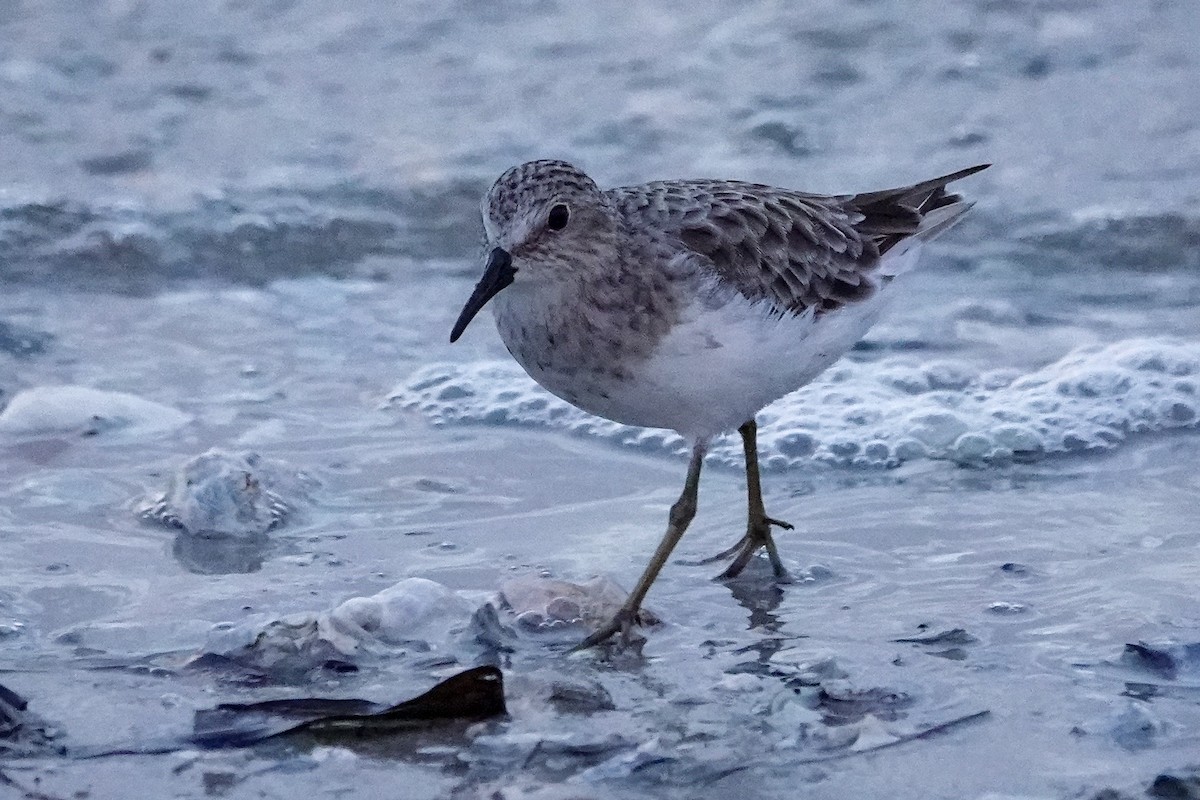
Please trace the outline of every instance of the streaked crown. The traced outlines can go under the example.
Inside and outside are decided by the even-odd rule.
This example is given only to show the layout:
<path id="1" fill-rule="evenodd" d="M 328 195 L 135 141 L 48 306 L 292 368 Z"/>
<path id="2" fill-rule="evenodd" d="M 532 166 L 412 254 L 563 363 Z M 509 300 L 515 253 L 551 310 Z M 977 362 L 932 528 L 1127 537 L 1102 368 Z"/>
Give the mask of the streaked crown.
<path id="1" fill-rule="evenodd" d="M 567 162 L 558 160 L 535 160 L 510 168 L 497 179 L 485 196 L 481 205 L 484 218 L 500 225 L 517 217 L 522 211 L 553 198 L 569 198 L 581 196 L 596 196 L 601 194 L 599 187 L 581 170 Z"/>

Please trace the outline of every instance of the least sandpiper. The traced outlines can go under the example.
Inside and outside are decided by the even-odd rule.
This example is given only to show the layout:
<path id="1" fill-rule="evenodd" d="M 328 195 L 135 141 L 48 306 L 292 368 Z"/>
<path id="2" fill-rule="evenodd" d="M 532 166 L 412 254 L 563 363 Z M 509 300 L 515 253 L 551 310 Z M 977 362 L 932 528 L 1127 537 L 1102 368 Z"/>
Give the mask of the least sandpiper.
<path id="1" fill-rule="evenodd" d="M 767 515 L 761 498 L 754 415 L 769 403 L 806 384 L 851 348 L 879 316 L 882 289 L 914 263 L 921 245 L 948 229 L 972 206 L 945 186 L 987 168 L 984 164 L 904 187 L 867 193 L 825 196 L 730 180 L 670 180 L 602 190 L 583 171 L 563 161 L 538 160 L 508 169 L 482 198 L 482 213 L 489 249 L 483 274 L 451 331 L 452 343 L 490 300 L 502 341 L 521 366 L 545 389 L 588 412 L 628 425 L 673 429 L 691 441 L 691 457 L 682 494 L 670 509 L 667 532 L 621 611 L 579 645 L 592 647 L 619 632 L 627 640 L 644 597 L 695 513 L 701 467 L 710 438 L 737 428 L 743 441 L 749 502 L 747 530 L 734 546 L 709 560 L 733 558 L 723 577 L 736 576 L 764 548 L 777 579 L 787 579 L 770 528 L 791 526 Z"/>

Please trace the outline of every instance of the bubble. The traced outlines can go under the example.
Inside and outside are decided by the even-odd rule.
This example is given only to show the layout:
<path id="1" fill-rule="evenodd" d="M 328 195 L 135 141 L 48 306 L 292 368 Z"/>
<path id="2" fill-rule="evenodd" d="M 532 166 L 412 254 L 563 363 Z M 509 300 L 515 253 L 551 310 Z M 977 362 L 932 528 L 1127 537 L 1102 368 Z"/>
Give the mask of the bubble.
<path id="1" fill-rule="evenodd" d="M 911 426 L 909 433 L 912 437 L 934 448 L 943 448 L 953 442 L 961 435 L 967 431 L 968 427 L 963 421 L 953 414 L 944 411 L 914 415 L 910 420 Z"/>
<path id="2" fill-rule="evenodd" d="M 897 442 L 894 450 L 896 458 L 901 461 L 909 461 L 919 459 L 925 457 L 928 452 L 927 448 L 920 442 L 914 439 L 908 438 L 904 438 Z"/>
<path id="3" fill-rule="evenodd" d="M 1179 423 L 1189 423 L 1195 420 L 1197 415 L 1195 409 L 1188 405 L 1182 402 L 1176 402 L 1171 404 L 1170 408 L 1166 415 L 1173 421 Z"/>
<path id="4" fill-rule="evenodd" d="M 886 442 L 875 441 L 867 444 L 864 450 L 864 455 L 870 460 L 877 462 L 886 462 L 891 456 L 890 449 Z"/>
<path id="5" fill-rule="evenodd" d="M 976 372 L 965 365 L 948 362 L 940 362 L 929 365 L 925 370 L 930 388 L 937 389 L 961 390 L 973 383 L 977 377 Z"/>
<path id="6" fill-rule="evenodd" d="M 993 451 L 994 445 L 990 438 L 978 433 L 965 433 L 955 441 L 953 448 L 955 460 L 962 462 L 970 462 L 981 461 Z"/>
<path id="7" fill-rule="evenodd" d="M 1043 447 L 1043 443 L 1037 432 L 1028 427 L 1015 425 L 1004 425 L 996 428 L 992 434 L 997 444 L 1016 452 L 1039 452 Z"/>
<path id="8" fill-rule="evenodd" d="M 469 397 L 473 394 L 471 390 L 460 385 L 454 384 L 447 386 L 440 391 L 437 396 L 438 401 L 448 402 Z"/>
<path id="9" fill-rule="evenodd" d="M 859 444 L 853 441 L 841 441 L 830 444 L 829 451 L 836 457 L 841 460 L 846 460 L 850 459 L 858 453 L 860 448 Z"/>
<path id="10" fill-rule="evenodd" d="M 812 455 L 816 448 L 816 442 L 811 435 L 804 433 L 790 433 L 778 440 L 775 446 L 783 455 L 795 458 L 802 458 Z"/>

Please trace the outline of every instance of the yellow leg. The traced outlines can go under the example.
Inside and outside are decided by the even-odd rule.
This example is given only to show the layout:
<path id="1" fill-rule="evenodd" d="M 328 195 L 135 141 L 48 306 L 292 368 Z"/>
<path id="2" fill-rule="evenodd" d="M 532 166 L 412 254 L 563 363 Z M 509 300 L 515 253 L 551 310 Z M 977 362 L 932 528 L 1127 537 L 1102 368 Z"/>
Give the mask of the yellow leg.
<path id="1" fill-rule="evenodd" d="M 701 440 L 694 445 L 683 490 L 679 498 L 671 507 L 667 531 L 634 589 L 621 608 L 611 620 L 580 643 L 572 651 L 582 650 L 600 644 L 615 634 L 620 633 L 623 639 L 627 641 L 641 604 L 653 583 L 694 516 L 696 511 L 700 473 L 707 447 L 707 440 Z"/>
<path id="2" fill-rule="evenodd" d="M 709 563 L 734 556 L 733 562 L 717 577 L 724 579 L 737 577 L 760 549 L 765 548 L 777 579 L 785 580 L 789 577 L 780 557 L 771 532 L 771 527 L 776 526 L 789 530 L 793 529 L 792 524 L 766 516 L 761 491 L 761 485 L 757 452 L 757 424 L 752 418 L 737 429 L 743 441 L 748 497 L 748 520 L 746 533 L 732 547 L 698 563 Z"/>

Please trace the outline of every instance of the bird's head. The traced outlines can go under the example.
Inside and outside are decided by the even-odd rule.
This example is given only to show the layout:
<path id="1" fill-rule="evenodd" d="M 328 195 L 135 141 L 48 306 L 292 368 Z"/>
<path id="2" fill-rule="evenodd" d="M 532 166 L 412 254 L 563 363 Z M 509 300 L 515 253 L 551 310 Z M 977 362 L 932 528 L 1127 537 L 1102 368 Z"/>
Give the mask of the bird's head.
<path id="1" fill-rule="evenodd" d="M 456 341 L 476 314 L 497 294 L 512 284 L 548 284 L 565 279 L 590 265 L 602 265 L 610 255 L 616 226 L 615 217 L 607 197 L 586 174 L 568 162 L 539 159 L 509 169 L 494 183 L 482 200 L 481 209 L 487 241 L 487 255 L 483 274 L 463 309 L 451 333 L 451 342 Z"/>

